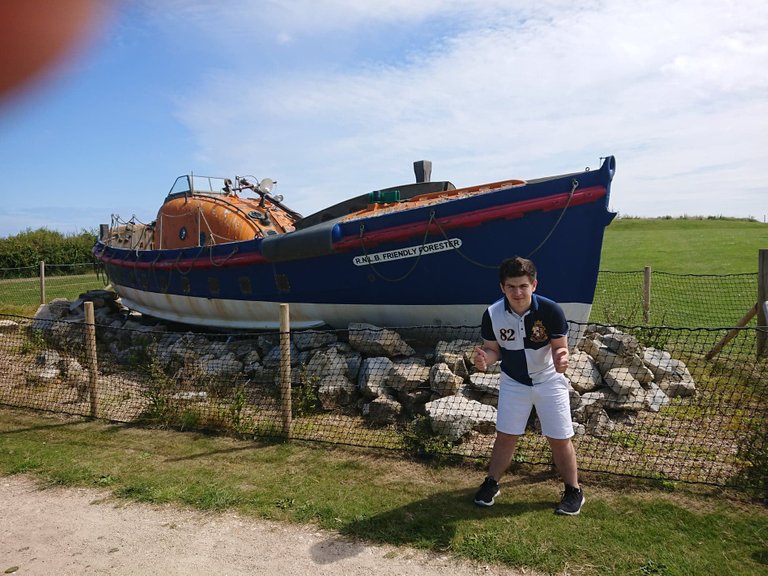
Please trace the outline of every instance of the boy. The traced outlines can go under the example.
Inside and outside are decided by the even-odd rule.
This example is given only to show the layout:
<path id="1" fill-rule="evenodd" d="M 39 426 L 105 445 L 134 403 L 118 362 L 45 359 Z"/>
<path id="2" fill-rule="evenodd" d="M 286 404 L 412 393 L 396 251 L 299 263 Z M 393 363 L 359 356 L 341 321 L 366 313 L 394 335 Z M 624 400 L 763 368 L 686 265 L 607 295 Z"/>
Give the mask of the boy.
<path id="1" fill-rule="evenodd" d="M 567 323 L 562 308 L 551 300 L 534 294 L 537 284 L 535 265 L 530 260 L 516 256 L 503 261 L 499 268 L 500 287 L 504 297 L 489 306 L 483 315 L 481 329 L 483 345 L 476 348 L 474 366 L 483 372 L 490 365 L 501 359 L 501 376 L 496 428 L 497 432 L 489 466 L 488 475 L 475 496 L 474 503 L 480 506 L 492 506 L 500 491 L 498 482 L 511 463 L 519 436 L 523 434 L 533 406 L 535 406 L 545 436 L 551 448 L 555 465 L 565 484 L 564 495 L 554 512 L 565 515 L 578 515 L 585 500 L 578 482 L 576 455 L 571 439 L 574 433 L 570 413 L 569 386 L 563 374 L 568 366 Z"/>

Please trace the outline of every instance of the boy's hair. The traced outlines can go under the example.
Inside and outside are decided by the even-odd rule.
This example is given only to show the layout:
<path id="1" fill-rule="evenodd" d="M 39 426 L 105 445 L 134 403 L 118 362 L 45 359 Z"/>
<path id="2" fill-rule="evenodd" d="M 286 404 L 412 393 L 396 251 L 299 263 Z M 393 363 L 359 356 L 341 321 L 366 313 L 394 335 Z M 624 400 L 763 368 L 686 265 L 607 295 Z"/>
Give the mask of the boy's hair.
<path id="1" fill-rule="evenodd" d="M 499 267 L 499 277 L 500 283 L 504 283 L 505 279 L 515 277 L 528 276 L 532 282 L 536 279 L 537 270 L 533 262 L 525 258 L 519 256 L 515 256 L 510 258 L 503 260 Z"/>

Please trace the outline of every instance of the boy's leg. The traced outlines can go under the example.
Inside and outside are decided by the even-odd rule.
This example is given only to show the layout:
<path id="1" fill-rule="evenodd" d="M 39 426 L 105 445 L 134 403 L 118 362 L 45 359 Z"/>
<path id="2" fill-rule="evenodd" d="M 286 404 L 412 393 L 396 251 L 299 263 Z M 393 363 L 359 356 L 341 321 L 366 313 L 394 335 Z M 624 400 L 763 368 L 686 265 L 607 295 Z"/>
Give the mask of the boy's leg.
<path id="1" fill-rule="evenodd" d="M 488 475 L 477 492 L 474 497 L 474 503 L 479 506 L 488 507 L 493 505 L 496 497 L 500 494 L 499 480 L 509 466 L 514 453 L 518 436 L 514 435 L 497 432 L 490 461 Z"/>
<path id="2" fill-rule="evenodd" d="M 561 500 L 555 509 L 555 513 L 561 515 L 575 515 L 579 514 L 583 505 L 585 500 L 583 492 L 579 486 L 575 449 L 570 439 L 562 440 L 548 438 L 555 464 L 564 481 L 565 487 Z"/>
<path id="3" fill-rule="evenodd" d="M 573 515 L 579 514 L 584 501 L 584 495 L 579 485 L 576 453 L 571 439 L 574 434 L 570 408 L 570 396 L 567 382 L 564 378 L 558 377 L 533 388 L 536 394 L 536 407 L 543 433 L 546 437 L 550 446 L 556 468 L 562 477 L 565 485 L 565 489 L 560 503 L 555 510 L 556 514 Z"/>
<path id="4" fill-rule="evenodd" d="M 547 439 L 551 449 L 555 465 L 565 483 L 574 487 L 578 487 L 578 478 L 576 454 L 575 449 L 571 440 L 574 434 L 570 408 L 570 396 L 567 382 L 563 376 L 559 375 L 549 381 L 533 387 L 535 398 L 535 405 L 543 433 Z"/>
<path id="5" fill-rule="evenodd" d="M 526 386 L 516 382 L 503 373 L 501 378 L 497 414 L 496 435 L 489 465 L 488 475 L 498 482 L 510 465 L 515 451 L 518 437 L 525 432 L 525 427 L 533 407 L 533 390 L 531 386 Z"/>
<path id="6" fill-rule="evenodd" d="M 566 439 L 556 439 L 547 437 L 552 453 L 555 466 L 562 477 L 565 484 L 578 488 L 579 487 L 578 478 L 577 462 L 575 449 L 570 438 Z"/>
<path id="7" fill-rule="evenodd" d="M 497 414 L 496 435 L 489 464 L 488 475 L 475 496 L 474 503 L 481 506 L 493 506 L 495 497 L 500 493 L 498 482 L 506 471 L 510 464 L 514 455 L 518 437 L 525 432 L 525 426 L 533 406 L 531 388 L 515 382 L 503 373 L 501 379 Z"/>
<path id="8" fill-rule="evenodd" d="M 499 432 L 497 432 L 489 465 L 488 475 L 498 482 L 510 465 L 515 451 L 518 436 Z"/>

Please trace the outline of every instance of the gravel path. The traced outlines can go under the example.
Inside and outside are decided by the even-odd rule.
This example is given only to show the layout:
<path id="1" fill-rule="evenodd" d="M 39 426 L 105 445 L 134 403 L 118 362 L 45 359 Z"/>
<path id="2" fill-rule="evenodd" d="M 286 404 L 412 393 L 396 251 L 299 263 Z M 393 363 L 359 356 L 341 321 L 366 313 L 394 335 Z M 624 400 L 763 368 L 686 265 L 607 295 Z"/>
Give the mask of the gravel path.
<path id="1" fill-rule="evenodd" d="M 305 526 L 250 519 L 231 513 L 203 513 L 166 506 L 144 505 L 111 498 L 107 491 L 77 488 L 52 488 L 41 490 L 30 476 L 9 476 L 0 479 L 0 573 L 49 576 L 108 574 L 112 576 L 216 574 L 220 576 L 244 575 L 315 576 L 343 574 L 347 576 L 395 575 L 400 576 L 471 576 L 479 575 L 516 576 L 533 575 L 528 571 L 515 571 L 503 567 L 479 565 L 401 547 L 370 545 L 343 538 L 336 534 Z"/>

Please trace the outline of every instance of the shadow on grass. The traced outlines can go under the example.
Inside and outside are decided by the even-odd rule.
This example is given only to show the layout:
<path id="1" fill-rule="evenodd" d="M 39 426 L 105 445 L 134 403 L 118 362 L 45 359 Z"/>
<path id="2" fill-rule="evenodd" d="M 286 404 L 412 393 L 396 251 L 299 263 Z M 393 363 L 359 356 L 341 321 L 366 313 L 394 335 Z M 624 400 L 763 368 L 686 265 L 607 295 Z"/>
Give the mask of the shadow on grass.
<path id="1" fill-rule="evenodd" d="M 752 554 L 752 559 L 759 564 L 768 565 L 768 548 L 763 550 L 757 551 Z"/>
<path id="2" fill-rule="evenodd" d="M 263 448 L 267 448 L 281 444 L 280 442 L 253 442 L 247 445 L 238 447 L 222 449 L 210 450 L 203 451 L 195 454 L 171 458 L 166 458 L 164 462 L 174 462 L 191 461 L 209 457 L 234 453 L 241 452 L 248 452 Z"/>
<path id="3" fill-rule="evenodd" d="M 51 424 L 44 424 L 9 430 L 0 431 L 0 436 L 35 431 L 45 430 L 49 429 L 68 428 L 83 425 L 91 422 L 87 420 L 81 420 L 83 421 Z"/>
<path id="4" fill-rule="evenodd" d="M 533 514 L 553 514 L 556 503 L 554 490 L 552 499 L 538 500 L 527 497 L 518 501 L 514 499 L 515 485 L 520 483 L 516 480 L 508 483 L 502 482 L 502 496 L 498 497 L 493 507 L 479 507 L 472 502 L 477 488 L 445 491 L 391 510 L 368 517 L 357 519 L 342 525 L 339 531 L 345 536 L 394 545 L 404 545 L 436 551 L 449 550 L 456 534 L 457 524 L 475 521 L 482 522 L 491 518 L 518 517 Z M 536 479 L 528 479 L 527 483 L 537 483 Z"/>

